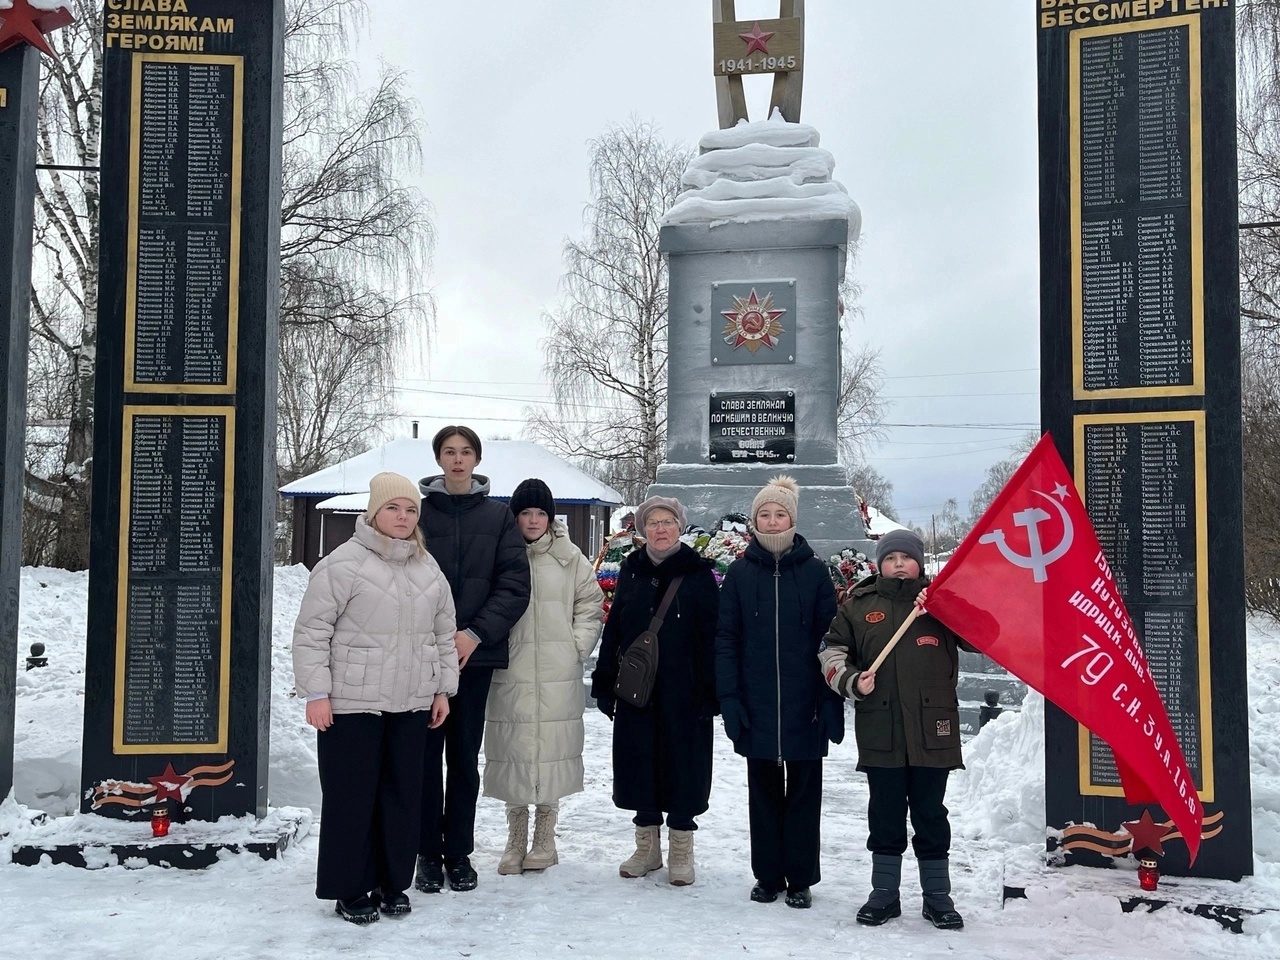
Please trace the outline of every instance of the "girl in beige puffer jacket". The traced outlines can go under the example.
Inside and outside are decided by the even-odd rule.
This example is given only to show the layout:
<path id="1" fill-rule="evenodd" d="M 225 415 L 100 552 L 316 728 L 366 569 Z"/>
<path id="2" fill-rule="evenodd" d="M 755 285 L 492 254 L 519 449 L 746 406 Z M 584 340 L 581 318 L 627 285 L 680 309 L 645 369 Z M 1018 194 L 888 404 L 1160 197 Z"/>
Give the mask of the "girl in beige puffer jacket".
<path id="1" fill-rule="evenodd" d="M 411 912 L 405 891 L 413 877 L 427 730 L 443 724 L 458 683 L 455 612 L 449 585 L 436 562 L 424 548 L 417 524 L 421 496 L 415 484 L 396 473 L 380 473 L 371 480 L 368 512 L 357 518 L 354 536 L 319 562 L 314 568 L 295 624 L 293 654 L 296 694 L 306 701 L 306 721 L 317 729 L 317 752 L 323 804 L 317 874 L 317 897 L 336 900 L 336 912 L 346 920 L 361 924 Z"/>
<path id="2" fill-rule="evenodd" d="M 555 519 L 556 506 L 546 483 L 535 478 L 521 482 L 509 503 L 527 547 L 532 587 L 529 606 L 509 635 L 509 667 L 495 671 L 486 707 L 484 795 L 507 801 L 508 843 L 498 867 L 499 874 L 518 874 L 525 870 L 542 870 L 558 862 L 554 836 L 560 798 L 583 790 L 583 763 L 585 687 L 583 665 L 598 643 L 603 612 L 603 596 L 589 561 L 573 543 L 564 524 Z M 528 846 L 529 808 L 536 804 L 532 849 Z"/>

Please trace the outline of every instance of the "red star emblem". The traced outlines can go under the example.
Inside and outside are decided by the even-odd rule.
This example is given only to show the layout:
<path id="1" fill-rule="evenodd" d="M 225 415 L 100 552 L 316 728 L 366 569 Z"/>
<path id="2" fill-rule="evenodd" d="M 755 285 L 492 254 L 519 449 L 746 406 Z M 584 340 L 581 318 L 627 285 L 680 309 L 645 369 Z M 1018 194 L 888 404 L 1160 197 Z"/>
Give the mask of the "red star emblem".
<path id="1" fill-rule="evenodd" d="M 750 33 L 739 34 L 740 39 L 744 40 L 748 45 L 745 52 L 747 56 L 758 50 L 768 56 L 767 42 L 774 36 L 773 32 L 762 31 L 759 22 L 755 22 Z"/>
<path id="2" fill-rule="evenodd" d="M 20 43 L 26 43 L 51 56 L 55 55 L 43 36 L 72 22 L 74 17 L 68 6 L 60 6 L 50 10 L 33 8 L 28 0 L 12 0 L 12 9 L 0 11 L 0 52 Z"/>
<path id="3" fill-rule="evenodd" d="M 157 802 L 171 798 L 183 801 L 182 788 L 192 780 L 191 776 L 180 775 L 176 773 L 170 761 L 161 775 L 148 778 L 156 789 L 155 801 Z"/>
<path id="4" fill-rule="evenodd" d="M 747 298 L 733 297 L 733 310 L 720 312 L 728 321 L 722 333 L 724 342 L 735 349 L 744 345 L 752 355 L 763 345 L 771 349 L 775 347 L 784 328 L 777 320 L 788 311 L 784 309 L 774 309 L 772 293 L 767 292 L 761 300 L 753 287 Z"/>
<path id="5" fill-rule="evenodd" d="M 1162 838 L 1166 832 L 1166 825 L 1155 821 L 1148 810 L 1144 809 L 1140 820 L 1123 823 L 1124 828 L 1128 831 L 1132 839 L 1130 852 L 1136 856 L 1138 852 L 1146 849 L 1157 855 L 1163 855 Z"/>

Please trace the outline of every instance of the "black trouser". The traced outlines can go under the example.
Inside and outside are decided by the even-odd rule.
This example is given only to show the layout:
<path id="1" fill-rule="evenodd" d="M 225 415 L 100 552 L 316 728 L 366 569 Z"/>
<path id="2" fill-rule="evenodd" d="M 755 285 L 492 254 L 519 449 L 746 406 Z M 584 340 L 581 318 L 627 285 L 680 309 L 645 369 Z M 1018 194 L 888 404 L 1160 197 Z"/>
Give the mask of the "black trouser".
<path id="1" fill-rule="evenodd" d="M 822 758 L 804 760 L 784 761 L 785 767 L 775 760 L 747 759 L 751 862 L 753 875 L 759 881 L 778 889 L 785 886 L 794 891 L 815 884 L 820 881 L 820 826 L 822 791 Z"/>
<path id="2" fill-rule="evenodd" d="M 671 812 L 666 815 L 666 824 L 670 830 L 695 831 L 699 828 L 691 815 Z M 663 813 L 659 811 L 638 811 L 633 818 L 633 823 L 637 826 L 662 826 L 664 821 Z"/>
<path id="3" fill-rule="evenodd" d="M 888 768 L 865 767 L 869 785 L 868 819 L 869 831 L 867 847 L 872 853 L 899 856 L 905 852 L 907 845 L 906 818 L 909 810 L 914 834 L 911 842 L 918 861 L 945 859 L 949 852 L 951 833 L 944 797 L 950 770 L 943 768 L 904 766 Z"/>
<path id="4" fill-rule="evenodd" d="M 364 894 L 377 887 L 387 892 L 402 892 L 412 883 L 414 865 L 413 853 L 419 827 L 423 769 L 422 756 L 430 719 L 429 711 L 398 713 L 334 715 L 332 726 L 317 735 L 317 756 L 323 803 L 319 843 L 316 894 L 320 899 L 347 899 Z"/>
<path id="5" fill-rule="evenodd" d="M 469 855 L 473 852 L 475 815 L 481 780 L 478 767 L 478 759 L 483 739 L 486 703 L 494 668 L 466 666 L 461 670 L 458 691 L 449 701 L 450 712 L 443 726 L 427 731 L 421 811 L 421 829 L 418 841 L 418 853 L 429 858 L 455 860 Z M 447 779 L 442 766 L 442 757 L 447 769 Z"/>

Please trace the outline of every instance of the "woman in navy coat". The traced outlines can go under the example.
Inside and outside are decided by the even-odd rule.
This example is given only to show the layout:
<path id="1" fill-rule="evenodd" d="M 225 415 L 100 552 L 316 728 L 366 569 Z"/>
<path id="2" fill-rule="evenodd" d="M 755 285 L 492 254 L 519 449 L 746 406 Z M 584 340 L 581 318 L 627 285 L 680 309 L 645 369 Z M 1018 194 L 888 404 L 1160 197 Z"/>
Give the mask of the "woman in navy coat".
<path id="1" fill-rule="evenodd" d="M 824 684 L 817 658 L 819 645 L 837 610 L 835 593 L 827 567 L 795 529 L 799 489 L 791 477 L 780 476 L 766 485 L 751 504 L 754 536 L 743 557 L 731 564 L 721 589 L 716 646 L 717 692 L 726 730 L 738 754 L 747 758 L 752 871 L 756 879 L 751 900 L 772 903 L 785 888 L 787 905 L 804 909 L 811 905 L 810 887 L 821 879 L 819 867 L 822 764 L 829 742 L 841 742 L 844 730 L 843 702 Z"/>

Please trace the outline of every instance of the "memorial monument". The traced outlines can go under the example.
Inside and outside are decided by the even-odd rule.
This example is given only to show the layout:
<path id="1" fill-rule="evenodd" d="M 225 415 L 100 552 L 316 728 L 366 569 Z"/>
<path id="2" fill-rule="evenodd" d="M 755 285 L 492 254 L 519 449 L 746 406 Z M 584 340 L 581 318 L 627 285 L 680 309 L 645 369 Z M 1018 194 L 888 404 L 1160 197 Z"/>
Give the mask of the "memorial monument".
<path id="1" fill-rule="evenodd" d="M 32 243 L 35 195 L 40 52 L 53 55 L 42 35 L 72 22 L 66 5 L 46 3 L 34 8 L 24 0 L 0 0 L 0 379 L 0 545 L 0 801 L 12 790 L 22 517 Z"/>
<path id="2" fill-rule="evenodd" d="M 279 285 L 283 0 L 172 0 L 166 16 L 106 11 L 102 150 L 101 269 L 81 811 L 132 819 L 166 803 L 175 822 L 266 815 L 267 793 L 277 328 Z"/>
<path id="3" fill-rule="evenodd" d="M 1182 3 L 1082 4 L 1037 0 L 1039 72 L 1042 422 L 1073 471 L 1189 766 L 1205 814 L 1199 858 L 1190 865 L 1186 846 L 1156 807 L 1166 874 L 1232 879 L 1253 873 L 1243 576 L 1234 9 L 1224 0 L 1186 0 Z M 1046 708 L 1046 802 L 1050 861 L 1104 865 L 1138 851 L 1128 829 L 1145 811 L 1126 804 L 1110 747 L 1051 705 Z"/>
<path id="4" fill-rule="evenodd" d="M 649 495 L 677 496 L 687 507 L 690 520 L 709 527 L 725 514 L 742 510 L 770 477 L 786 472 L 800 483 L 805 536 L 823 558 L 866 539 L 857 500 L 838 457 L 837 401 L 840 379 L 840 289 L 850 243 L 857 241 L 861 214 L 843 187 L 832 179 L 834 157 L 820 148 L 817 130 L 799 122 L 803 61 L 803 6 L 800 0 L 784 0 L 777 20 L 736 21 L 733 0 L 714 3 L 714 67 L 721 129 L 701 138 L 700 153 L 683 174 L 684 191 L 663 220 L 659 246 L 670 262 L 667 449 Z M 748 123 L 741 76 L 753 73 L 775 74 L 770 120 Z"/>

